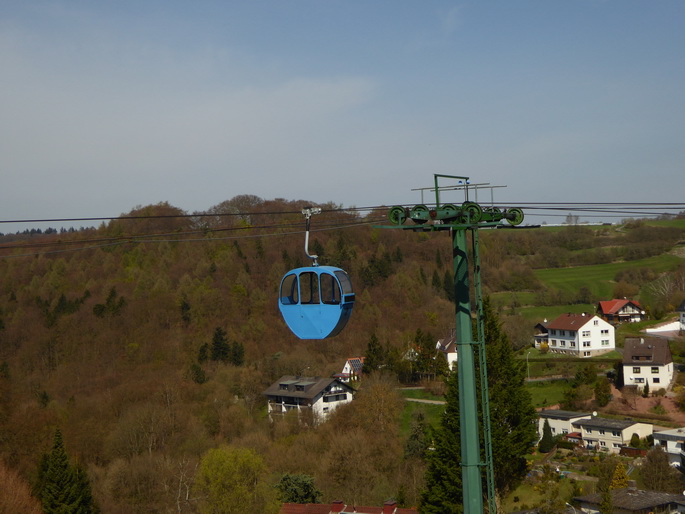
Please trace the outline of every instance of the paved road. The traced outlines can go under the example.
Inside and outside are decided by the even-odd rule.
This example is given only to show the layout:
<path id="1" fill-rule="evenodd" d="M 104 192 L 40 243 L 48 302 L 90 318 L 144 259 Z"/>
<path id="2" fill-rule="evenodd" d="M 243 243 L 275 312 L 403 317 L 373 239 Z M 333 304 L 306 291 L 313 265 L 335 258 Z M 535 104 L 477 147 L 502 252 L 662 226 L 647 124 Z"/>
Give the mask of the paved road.
<path id="1" fill-rule="evenodd" d="M 447 403 L 445 401 L 433 400 L 414 398 L 405 398 L 406 401 L 429 404 L 442 405 L 443 405 Z"/>

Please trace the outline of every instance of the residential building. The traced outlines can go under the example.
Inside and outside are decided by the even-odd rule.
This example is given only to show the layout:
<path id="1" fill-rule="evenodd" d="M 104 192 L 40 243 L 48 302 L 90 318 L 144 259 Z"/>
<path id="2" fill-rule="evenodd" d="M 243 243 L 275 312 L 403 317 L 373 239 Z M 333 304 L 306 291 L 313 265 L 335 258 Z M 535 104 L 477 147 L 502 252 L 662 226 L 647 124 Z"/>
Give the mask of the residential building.
<path id="1" fill-rule="evenodd" d="M 353 357 L 348 359 L 343 367 L 342 372 L 335 377 L 338 378 L 343 382 L 347 383 L 353 380 L 358 380 L 361 376 L 363 366 L 364 362 L 364 357 Z"/>
<path id="2" fill-rule="evenodd" d="M 335 501 L 331 504 L 299 504 L 287 503 L 282 505 L 279 514 L 376 514 L 418 514 L 418 510 L 411 508 L 406 508 L 398 507 L 396 502 L 392 500 L 386 501 L 382 507 L 368 507 L 356 505 L 348 505 L 341 501 Z"/>
<path id="3" fill-rule="evenodd" d="M 590 357 L 605 354 L 615 349 L 615 329 L 611 324 L 597 316 L 592 316 L 585 313 L 579 314 L 568 313 L 561 315 L 547 324 L 547 343 L 550 352 L 559 353 L 580 357 Z"/>
<path id="4" fill-rule="evenodd" d="M 685 332 L 685 299 L 679 306 L 676 310 L 677 313 L 678 311 L 679 317 L 679 330 L 681 334 Z"/>
<path id="5" fill-rule="evenodd" d="M 612 513 L 617 514 L 649 514 L 657 512 L 662 513 L 680 513 L 685 512 L 685 495 L 652 491 L 640 490 L 633 487 L 611 490 L 611 497 Z M 577 505 L 580 512 L 591 514 L 600 514 L 600 506 L 603 499 L 600 493 L 590 495 L 574 497 L 573 502 Z"/>
<path id="6" fill-rule="evenodd" d="M 544 319 L 544 321 L 535 325 L 534 330 L 534 346 L 539 349 L 543 343 L 548 344 L 548 327 L 547 329 L 549 323 L 547 319 Z"/>
<path id="7" fill-rule="evenodd" d="M 674 364 L 667 340 L 659 338 L 626 338 L 624 345 L 623 368 L 624 385 L 634 385 L 641 390 L 647 385 L 652 393 L 662 388 L 668 389 L 674 377 Z"/>
<path id="8" fill-rule="evenodd" d="M 653 433 L 654 441 L 654 446 L 659 445 L 667 454 L 671 465 L 680 467 L 683 466 L 685 454 L 685 428 L 681 427 L 657 432 Z"/>
<path id="9" fill-rule="evenodd" d="M 579 428 L 584 445 L 597 449 L 609 451 L 613 453 L 619 453 L 621 448 L 629 445 L 634 434 L 637 434 L 640 439 L 644 439 L 653 433 L 653 427 L 651 424 L 641 423 L 630 420 L 609 419 L 592 416 L 591 418 L 578 420 L 573 424 L 574 428 Z"/>
<path id="10" fill-rule="evenodd" d="M 326 417 L 338 407 L 352 401 L 354 392 L 353 388 L 338 379 L 334 378 L 283 376 L 262 393 L 268 397 L 268 413 L 271 420 L 292 410 L 296 410 L 299 416 L 309 417 L 314 424 L 324 421 Z"/>
<path id="11" fill-rule="evenodd" d="M 542 438 L 545 419 L 548 422 L 553 436 L 556 436 L 561 434 L 566 435 L 571 434 L 575 431 L 573 424 L 582 419 L 587 419 L 591 417 L 591 413 L 584 413 L 553 409 L 539 411 L 538 434 L 540 440 Z"/>
<path id="12" fill-rule="evenodd" d="M 448 337 L 439 340 L 436 344 L 436 349 L 443 355 L 446 360 L 450 370 L 455 369 L 458 357 L 456 339 L 456 331 L 454 328 Z"/>
<path id="13" fill-rule="evenodd" d="M 597 314 L 605 319 L 614 325 L 626 322 L 636 322 L 643 321 L 645 317 L 645 312 L 640 304 L 635 301 L 627 299 L 616 299 L 608 301 L 600 301 L 597 308 Z"/>

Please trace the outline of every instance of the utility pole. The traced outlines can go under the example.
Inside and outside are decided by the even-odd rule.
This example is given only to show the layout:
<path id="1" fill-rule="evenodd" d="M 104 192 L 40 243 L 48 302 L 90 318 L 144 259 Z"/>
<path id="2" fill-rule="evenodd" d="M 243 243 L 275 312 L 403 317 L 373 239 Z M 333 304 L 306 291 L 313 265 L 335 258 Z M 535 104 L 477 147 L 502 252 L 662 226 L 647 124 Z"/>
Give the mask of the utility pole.
<path id="1" fill-rule="evenodd" d="M 413 207 L 395 206 L 390 209 L 388 217 L 393 226 L 384 228 L 398 228 L 416 231 L 450 231 L 452 243 L 456 321 L 456 333 L 460 420 L 461 465 L 463 490 L 463 505 L 465 514 L 480 514 L 484 513 L 483 504 L 482 471 L 486 473 L 488 505 L 490 514 L 496 513 L 487 374 L 483 328 L 483 311 L 481 285 L 478 228 L 501 226 L 505 220 L 511 225 L 519 225 L 523 220 L 523 212 L 517 208 L 502 210 L 493 206 L 484 209 L 477 203 L 469 201 L 469 191 L 488 184 L 471 184 L 468 177 L 434 174 L 436 203 L 434 207 L 422 204 Z M 461 205 L 441 204 L 439 178 L 455 179 L 458 183 L 442 190 L 462 190 L 466 199 Z M 477 305 L 476 310 L 477 338 L 473 336 L 469 275 L 467 231 L 472 233 L 474 291 Z M 481 405 L 482 418 L 480 425 L 477 393 L 479 384 L 481 389 Z M 484 452 L 481 460 L 479 425 L 483 428 Z M 414 224 L 404 224 L 409 218 Z"/>

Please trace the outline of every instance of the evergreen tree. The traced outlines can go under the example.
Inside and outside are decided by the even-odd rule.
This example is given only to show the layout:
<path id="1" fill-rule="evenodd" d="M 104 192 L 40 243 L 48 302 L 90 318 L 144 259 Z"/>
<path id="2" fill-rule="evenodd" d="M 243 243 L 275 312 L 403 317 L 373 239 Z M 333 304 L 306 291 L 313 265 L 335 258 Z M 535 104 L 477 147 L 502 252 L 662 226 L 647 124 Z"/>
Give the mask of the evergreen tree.
<path id="1" fill-rule="evenodd" d="M 644 398 L 648 398 L 650 394 L 649 382 L 647 380 L 643 389 L 642 394 Z"/>
<path id="2" fill-rule="evenodd" d="M 543 434 L 541 439 L 538 445 L 538 448 L 541 453 L 547 453 L 551 451 L 554 446 L 554 439 L 549 422 L 546 418 L 543 427 Z"/>
<path id="3" fill-rule="evenodd" d="M 455 286 L 451 270 L 446 270 L 443 277 L 443 288 L 447 299 L 451 302 L 455 302 Z"/>
<path id="4" fill-rule="evenodd" d="M 524 385 L 525 375 L 524 365 L 515 360 L 512 346 L 506 335 L 501 329 L 501 324 L 487 298 L 484 302 L 484 334 L 488 364 L 488 379 L 492 440 L 493 461 L 497 494 L 503 496 L 523 478 L 527 471 L 526 454 L 536 439 L 536 423 L 537 417 L 531 398 Z M 447 403 L 440 425 L 434 432 L 434 451 L 429 453 L 426 477 L 426 488 L 421 498 L 421 513 L 462 512 L 462 497 L 459 413 L 459 405 L 457 373 L 452 373 L 448 380 L 448 387 L 445 399 Z"/>
<path id="5" fill-rule="evenodd" d="M 492 434 L 492 445 L 495 475 L 495 486 L 499 495 L 503 496 L 527 474 L 527 463 L 525 456 L 537 439 L 537 414 L 533 406 L 531 397 L 525 387 L 525 363 L 515 359 L 513 348 L 509 339 L 502 329 L 500 320 L 492 308 L 489 298 L 484 299 L 484 335 L 488 365 L 488 379 Z"/>
<path id="6" fill-rule="evenodd" d="M 238 366 L 243 366 L 245 359 L 245 351 L 244 346 L 241 342 L 234 341 L 230 347 L 230 361 L 233 365 Z"/>
<path id="7" fill-rule="evenodd" d="M 211 348 L 211 360 L 217 361 L 227 361 L 229 357 L 230 347 L 226 335 L 226 331 L 219 327 L 217 327 L 214 333 Z"/>
<path id="8" fill-rule="evenodd" d="M 363 373 L 368 375 L 377 370 L 385 363 L 385 353 L 375 333 L 373 333 L 370 338 L 364 357 L 364 366 L 361 368 Z"/>
<path id="9" fill-rule="evenodd" d="M 38 494 L 43 505 L 44 511 L 49 514 L 56 513 L 62 514 L 69 513 L 81 514 L 97 512 L 92 495 L 89 480 L 83 468 L 71 466 L 63 444 L 61 432 L 58 428 L 55 434 L 54 442 L 51 452 L 43 457 L 39 465 L 38 488 Z"/>
<path id="10" fill-rule="evenodd" d="M 461 460 L 460 447 L 460 418 L 458 384 L 458 374 L 455 372 L 450 375 L 447 381 L 447 390 L 445 394 L 446 407 L 441 419 L 439 427 L 432 431 L 433 446 L 434 450 L 428 453 L 427 459 L 426 482 L 426 489 L 421 493 L 420 506 L 421 514 L 443 514 L 447 512 L 457 513 L 463 511 L 462 504 L 462 485 L 460 464 Z"/>

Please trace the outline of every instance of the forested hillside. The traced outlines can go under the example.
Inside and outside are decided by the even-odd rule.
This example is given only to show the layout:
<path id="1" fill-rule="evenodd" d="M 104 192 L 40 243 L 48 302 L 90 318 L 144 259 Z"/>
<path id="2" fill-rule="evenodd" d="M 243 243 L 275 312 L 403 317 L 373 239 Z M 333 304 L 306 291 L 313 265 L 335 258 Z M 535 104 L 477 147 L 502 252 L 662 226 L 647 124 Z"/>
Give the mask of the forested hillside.
<path id="1" fill-rule="evenodd" d="M 284 472 L 311 475 L 326 501 L 342 498 L 349 502 L 379 504 L 391 496 L 416 505 L 423 482 L 424 465 L 399 430 L 400 401 L 391 378 L 365 381 L 355 402 L 337 414 L 336 423 L 308 429 L 289 419 L 272 425 L 265 416 L 263 390 L 283 374 L 328 376 L 340 371 L 347 357 L 363 355 L 374 339 L 388 352 L 398 356 L 411 347 L 446 336 L 454 322 L 451 283 L 451 242 L 447 232 L 430 233 L 374 228 L 387 223 L 384 210 L 364 214 L 325 203 L 312 223 L 310 251 L 320 256 L 319 263 L 340 266 L 349 272 L 358 297 L 352 317 L 343 333 L 327 341 L 300 341 L 287 331 L 276 304 L 279 281 L 287 270 L 305 264 L 302 208 L 312 202 L 261 199 L 243 194 L 200 213 L 187 213 L 167 204 L 142 207 L 91 230 L 57 231 L 0 237 L 0 461 L 32 486 L 39 484 L 41 457 L 51 450 L 58 428 L 70 460 L 87 471 L 95 500 L 104 512 L 193 512 L 211 494 L 202 488 L 200 459 L 211 449 L 243 450 L 264 484 L 264 513 L 277 503 L 274 485 Z M 561 305 L 595 302 L 593 284 L 574 292 L 546 285 L 536 273 L 541 269 L 640 261 L 670 254 L 685 237 L 685 223 L 657 226 L 638 221 L 618 227 L 571 227 L 482 231 L 481 256 L 486 293 L 519 292 L 538 304 Z M 629 266 L 612 277 L 617 293 L 642 297 L 652 312 L 667 313 L 683 297 L 685 272 L 680 254 L 661 267 Z M 526 341 L 527 321 L 503 303 L 499 309 L 516 345 Z M 421 375 L 400 373 L 402 380 L 419 380 Z"/>

